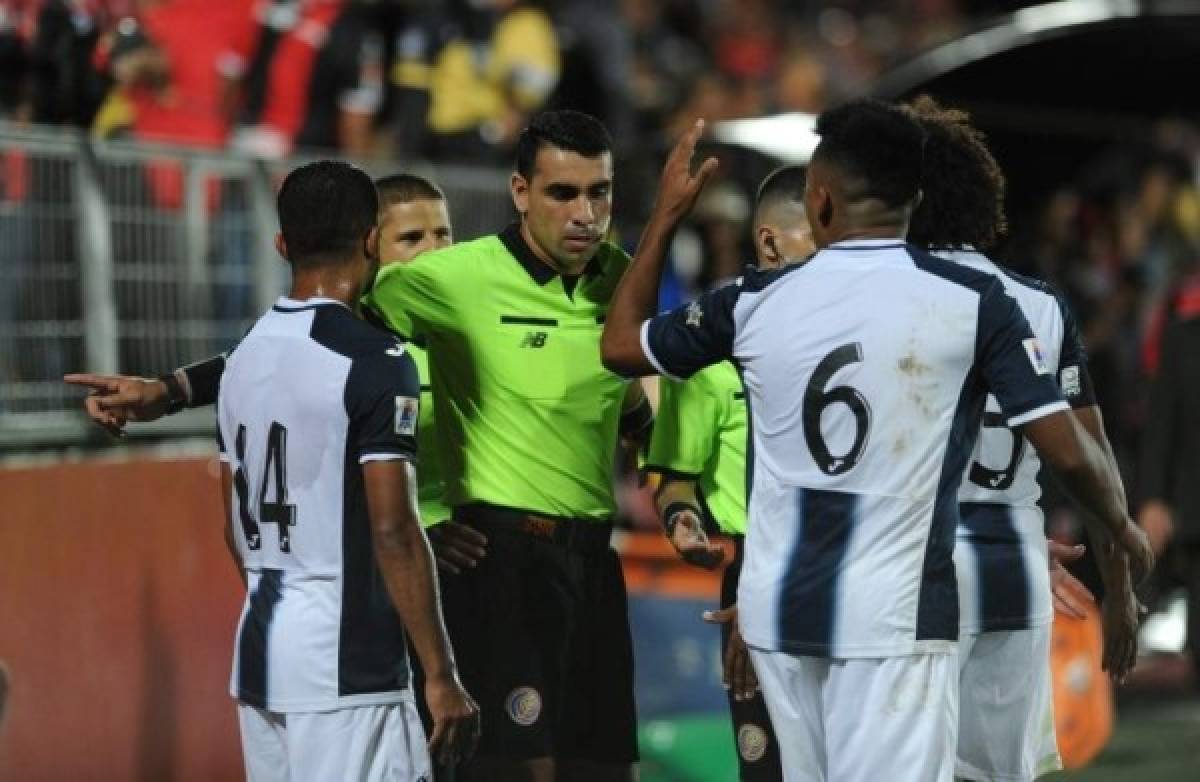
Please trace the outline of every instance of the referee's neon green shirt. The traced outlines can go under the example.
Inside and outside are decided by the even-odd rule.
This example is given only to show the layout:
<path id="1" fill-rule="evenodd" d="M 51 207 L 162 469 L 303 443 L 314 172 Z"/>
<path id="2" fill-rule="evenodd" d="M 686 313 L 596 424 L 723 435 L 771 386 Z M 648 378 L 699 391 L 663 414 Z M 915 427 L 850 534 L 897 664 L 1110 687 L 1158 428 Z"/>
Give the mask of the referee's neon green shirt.
<path id="1" fill-rule="evenodd" d="M 444 479 L 440 461 L 435 406 L 432 400 L 427 350 L 410 341 L 405 348 L 416 364 L 421 385 L 417 432 L 418 459 L 417 476 L 419 508 L 423 525 L 427 528 L 450 518 L 450 510 L 444 499 Z"/>
<path id="2" fill-rule="evenodd" d="M 727 361 L 704 368 L 685 381 L 674 381 L 662 376 L 660 383 L 660 400 L 645 468 L 673 476 L 696 480 L 705 503 L 722 531 L 731 534 L 745 534 L 747 513 L 745 491 L 746 475 L 747 413 L 742 383 L 734 366 Z"/>
<path id="3" fill-rule="evenodd" d="M 501 233 L 424 254 L 407 263 L 382 268 L 367 301 L 396 332 L 426 341 L 447 505 L 481 502 L 564 517 L 608 520 L 617 510 L 612 483 L 619 419 L 627 381 L 603 368 L 599 347 L 603 319 L 616 286 L 630 259 L 615 245 L 603 244 L 583 275 L 568 282 L 534 255 L 514 224 Z"/>

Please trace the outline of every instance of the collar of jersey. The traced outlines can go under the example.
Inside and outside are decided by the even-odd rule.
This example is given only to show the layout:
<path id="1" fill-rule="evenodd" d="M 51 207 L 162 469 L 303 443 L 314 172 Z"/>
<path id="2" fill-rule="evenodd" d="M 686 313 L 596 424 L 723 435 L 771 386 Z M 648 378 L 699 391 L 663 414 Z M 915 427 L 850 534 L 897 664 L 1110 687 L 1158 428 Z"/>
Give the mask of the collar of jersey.
<path id="1" fill-rule="evenodd" d="M 280 312 L 294 312 L 312 309 L 319 306 L 332 305 L 343 307 L 349 309 L 344 303 L 327 297 L 314 297 L 304 300 L 297 300 L 282 296 L 278 298 L 273 307 L 274 310 Z"/>
<path id="2" fill-rule="evenodd" d="M 539 258 L 526 241 L 521 233 L 519 223 L 512 223 L 499 234 L 499 238 L 506 248 L 538 285 L 543 286 L 560 274 Z M 600 273 L 600 268 L 594 255 L 585 268 L 582 276 L 590 277 Z"/>
<path id="3" fill-rule="evenodd" d="M 889 248 L 898 248 L 906 246 L 905 240 L 901 238 L 880 238 L 878 239 L 853 239 L 836 242 L 827 246 L 825 250 L 873 250 Z"/>

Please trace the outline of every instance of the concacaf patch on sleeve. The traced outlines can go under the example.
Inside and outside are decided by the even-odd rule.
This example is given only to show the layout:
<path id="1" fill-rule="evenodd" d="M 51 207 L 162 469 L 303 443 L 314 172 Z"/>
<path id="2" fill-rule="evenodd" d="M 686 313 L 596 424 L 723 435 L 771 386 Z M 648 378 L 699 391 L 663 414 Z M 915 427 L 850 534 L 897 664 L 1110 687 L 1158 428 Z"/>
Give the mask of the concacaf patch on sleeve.
<path id="1" fill-rule="evenodd" d="M 1071 398 L 1078 396 L 1081 392 L 1081 387 L 1080 370 L 1078 366 L 1069 366 L 1061 369 L 1060 374 L 1060 386 L 1063 393 L 1066 397 Z"/>
<path id="2" fill-rule="evenodd" d="M 419 411 L 419 398 L 396 396 L 395 401 L 395 421 L 394 426 L 395 434 L 403 436 L 415 436 Z"/>
<path id="3" fill-rule="evenodd" d="M 1044 356 L 1044 354 L 1037 338 L 1024 339 L 1022 343 L 1032 366 L 1038 374 L 1043 375 L 1050 374 L 1050 370 Z"/>

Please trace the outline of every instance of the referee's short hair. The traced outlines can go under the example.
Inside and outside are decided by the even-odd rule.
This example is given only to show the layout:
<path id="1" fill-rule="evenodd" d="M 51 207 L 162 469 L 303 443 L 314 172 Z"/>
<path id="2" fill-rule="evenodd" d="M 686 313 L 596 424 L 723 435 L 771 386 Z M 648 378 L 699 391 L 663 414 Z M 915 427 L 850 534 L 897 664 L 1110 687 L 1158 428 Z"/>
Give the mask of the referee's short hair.
<path id="1" fill-rule="evenodd" d="M 768 210 L 781 203 L 788 203 L 802 209 L 804 205 L 804 195 L 806 176 L 806 167 L 799 165 L 786 165 L 772 171 L 761 183 L 755 197 L 754 218 L 756 223 L 762 220 Z"/>
<path id="2" fill-rule="evenodd" d="M 915 199 L 920 187 L 922 168 L 923 129 L 910 112 L 898 106 L 873 99 L 859 99 L 822 113 L 818 118 L 815 130 L 821 140 L 813 154 L 813 162 L 824 161 L 832 163 L 847 177 L 847 197 L 851 202 L 877 198 L 889 207 L 900 207 Z"/>
<path id="3" fill-rule="evenodd" d="M 1006 184 L 1002 170 L 988 148 L 984 134 L 970 124 L 968 114 L 960 110 L 944 108 L 929 96 L 921 96 L 912 101 L 910 108 L 926 132 L 925 167 L 922 177 L 922 199 L 910 221 L 908 240 L 920 246 L 935 249 L 955 249 L 970 245 L 980 250 L 991 249 L 1007 229 L 1004 204 Z"/>
<path id="4" fill-rule="evenodd" d="M 298 167 L 287 175 L 277 197 L 278 216 L 290 263 L 299 266 L 312 266 L 341 261 L 367 236 L 376 224 L 379 205 L 376 189 L 371 179 L 361 170 L 347 163 L 335 161 L 319 161 Z"/>
<path id="5" fill-rule="evenodd" d="M 537 151 L 545 145 L 576 153 L 586 158 L 595 158 L 612 150 L 612 139 L 604 125 L 593 116 L 573 110 L 546 111 L 535 116 L 527 127 L 520 132 L 516 148 L 516 172 L 528 181 L 532 175 Z"/>
<path id="6" fill-rule="evenodd" d="M 393 205 L 423 200 L 446 201 L 445 194 L 437 184 L 430 180 L 414 174 L 402 173 L 379 178 L 374 182 L 378 192 L 381 209 Z"/>

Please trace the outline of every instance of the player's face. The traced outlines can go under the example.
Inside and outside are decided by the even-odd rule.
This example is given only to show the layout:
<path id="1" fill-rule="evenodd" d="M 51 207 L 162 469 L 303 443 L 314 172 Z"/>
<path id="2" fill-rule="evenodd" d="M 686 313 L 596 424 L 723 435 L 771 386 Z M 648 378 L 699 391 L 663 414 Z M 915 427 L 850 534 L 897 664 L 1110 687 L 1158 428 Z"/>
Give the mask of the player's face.
<path id="1" fill-rule="evenodd" d="M 609 228 L 612 205 L 612 157 L 608 152 L 592 158 L 551 146 L 543 146 L 538 150 L 532 175 L 528 181 L 519 174 L 513 174 L 511 187 L 514 204 L 523 217 L 524 230 L 535 251 L 562 273 L 579 274 L 597 251 Z"/>
<path id="2" fill-rule="evenodd" d="M 446 201 L 439 199 L 419 199 L 413 201 L 390 204 L 382 213 L 379 225 L 380 236 L 379 255 L 381 265 L 408 262 L 420 254 L 449 246 L 453 241 Z"/>

